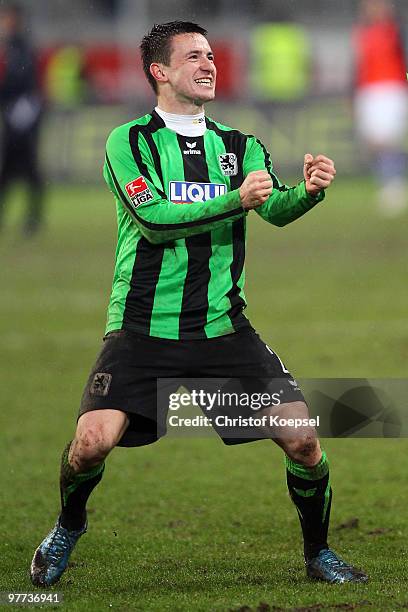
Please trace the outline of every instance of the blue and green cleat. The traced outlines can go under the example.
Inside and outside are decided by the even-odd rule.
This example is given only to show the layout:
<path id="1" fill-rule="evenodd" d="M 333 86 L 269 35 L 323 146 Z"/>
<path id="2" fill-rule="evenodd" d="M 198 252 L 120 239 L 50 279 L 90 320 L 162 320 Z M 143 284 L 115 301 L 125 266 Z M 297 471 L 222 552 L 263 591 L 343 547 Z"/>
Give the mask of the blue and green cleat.
<path id="1" fill-rule="evenodd" d="M 36 586 L 49 587 L 57 582 L 67 567 L 70 555 L 74 547 L 81 535 L 85 533 L 87 529 L 87 522 L 82 529 L 75 531 L 71 531 L 65 528 L 60 525 L 60 518 L 58 518 L 57 523 L 36 550 L 31 564 L 30 575 L 32 583 Z"/>
<path id="2" fill-rule="evenodd" d="M 319 580 L 335 584 L 339 584 L 349 582 L 353 582 L 364 583 L 368 581 L 368 576 L 362 570 L 358 569 L 342 560 L 331 549 L 325 549 L 320 551 L 318 555 L 310 560 L 306 561 L 306 570 L 308 577 L 315 580 Z"/>

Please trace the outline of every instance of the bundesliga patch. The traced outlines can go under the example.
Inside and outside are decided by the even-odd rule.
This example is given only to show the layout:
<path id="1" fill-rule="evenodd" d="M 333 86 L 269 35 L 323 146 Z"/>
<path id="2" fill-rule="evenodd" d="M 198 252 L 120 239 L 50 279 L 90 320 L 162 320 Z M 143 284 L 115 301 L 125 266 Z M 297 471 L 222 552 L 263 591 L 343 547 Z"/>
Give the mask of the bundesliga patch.
<path id="1" fill-rule="evenodd" d="M 218 156 L 221 169 L 224 176 L 236 176 L 238 172 L 238 167 L 237 158 L 236 154 L 232 153 L 225 153 Z"/>
<path id="2" fill-rule="evenodd" d="M 102 373 L 100 372 L 95 374 L 90 388 L 90 394 L 97 396 L 105 396 L 108 394 L 112 378 L 112 375 L 109 373 Z"/>
<path id="3" fill-rule="evenodd" d="M 134 208 L 153 199 L 153 195 L 146 182 L 143 176 L 141 176 L 126 184 L 125 188 Z"/>
<path id="4" fill-rule="evenodd" d="M 169 199 L 174 203 L 181 203 L 204 202 L 226 193 L 227 189 L 225 184 L 203 183 L 199 183 L 179 181 L 171 181 L 169 184 Z"/>

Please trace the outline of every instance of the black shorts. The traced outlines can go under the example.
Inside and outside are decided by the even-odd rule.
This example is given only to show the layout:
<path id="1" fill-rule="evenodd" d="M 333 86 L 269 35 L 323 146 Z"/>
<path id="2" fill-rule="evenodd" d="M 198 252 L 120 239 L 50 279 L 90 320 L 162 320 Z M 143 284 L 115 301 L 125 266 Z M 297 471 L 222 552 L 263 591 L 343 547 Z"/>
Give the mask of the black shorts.
<path id="1" fill-rule="evenodd" d="M 210 339 L 181 341 L 145 336 L 126 330 L 112 332 L 105 336 L 102 349 L 92 370 L 83 394 L 78 417 L 89 411 L 103 409 L 117 409 L 127 413 L 130 423 L 118 446 L 140 446 L 154 442 L 165 434 L 168 406 L 158 406 L 157 395 L 157 379 L 240 379 L 245 389 L 265 389 L 279 391 L 281 403 L 304 401 L 303 395 L 279 358 L 260 338 L 252 328 L 246 328 L 232 334 Z M 217 431 L 226 444 L 234 444 L 251 440 L 223 436 L 222 432 Z M 246 416 L 251 409 L 242 409 L 242 416 Z M 275 390 L 269 386 L 275 382 Z"/>

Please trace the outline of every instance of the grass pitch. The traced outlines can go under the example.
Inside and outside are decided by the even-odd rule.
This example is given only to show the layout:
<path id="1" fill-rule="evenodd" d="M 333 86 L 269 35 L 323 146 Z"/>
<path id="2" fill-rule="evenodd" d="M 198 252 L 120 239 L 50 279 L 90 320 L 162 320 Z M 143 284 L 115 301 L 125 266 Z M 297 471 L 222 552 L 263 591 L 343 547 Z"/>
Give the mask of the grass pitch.
<path id="1" fill-rule="evenodd" d="M 408 607 L 406 440 L 329 440 L 324 443 L 331 462 L 334 493 L 330 543 L 341 555 L 366 569 L 371 579 L 368 585 L 338 586 L 311 583 L 304 578 L 299 521 L 286 493 L 282 453 L 267 441 L 227 449 L 216 437 L 207 439 L 166 439 L 144 449 L 116 449 L 110 457 L 103 481 L 90 499 L 90 528 L 72 556 L 71 566 L 55 589 L 64 593 L 64 608 L 71 611 L 130 610 L 150 611 L 323 610 L 349 609 L 396 610 Z M 61 450 L 73 433 L 79 397 L 100 345 L 112 274 L 116 232 L 113 203 L 104 188 L 50 188 L 46 232 L 29 242 L 19 236 L 19 192 L 14 195 L 7 224 L 0 237 L 2 299 L 0 305 L 1 472 L 0 591 L 34 591 L 27 574 L 33 551 L 54 522 L 58 509 L 58 466 Z M 256 328 L 298 377 L 406 377 L 408 350 L 406 259 L 406 219 L 386 220 L 377 216 L 372 202 L 376 188 L 367 180 L 344 182 L 338 180 L 328 193 L 326 201 L 302 219 L 283 229 L 273 228 L 250 213 L 247 276 L 248 315 Z"/>

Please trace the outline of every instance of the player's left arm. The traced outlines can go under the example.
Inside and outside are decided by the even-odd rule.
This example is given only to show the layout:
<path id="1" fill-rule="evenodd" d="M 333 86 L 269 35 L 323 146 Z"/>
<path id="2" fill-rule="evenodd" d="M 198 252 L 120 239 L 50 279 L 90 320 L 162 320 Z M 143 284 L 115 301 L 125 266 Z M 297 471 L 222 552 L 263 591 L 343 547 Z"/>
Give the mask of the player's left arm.
<path id="1" fill-rule="evenodd" d="M 303 215 L 324 199 L 325 191 L 330 185 L 334 179 L 336 172 L 333 161 L 322 154 L 314 157 L 310 154 L 305 154 L 303 170 L 304 179 L 298 185 L 291 187 L 283 184 L 273 172 L 272 163 L 268 152 L 259 140 L 253 137 L 248 137 L 246 151 L 244 159 L 244 177 L 251 171 L 266 169 L 272 178 L 273 184 L 273 192 L 266 202 L 255 209 L 262 218 L 271 223 L 278 226 L 283 226 L 294 221 Z"/>

